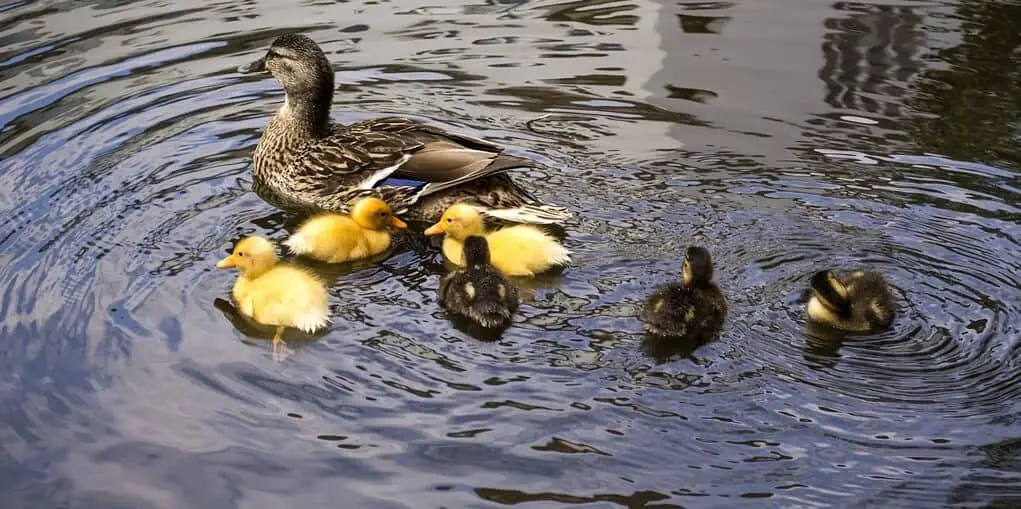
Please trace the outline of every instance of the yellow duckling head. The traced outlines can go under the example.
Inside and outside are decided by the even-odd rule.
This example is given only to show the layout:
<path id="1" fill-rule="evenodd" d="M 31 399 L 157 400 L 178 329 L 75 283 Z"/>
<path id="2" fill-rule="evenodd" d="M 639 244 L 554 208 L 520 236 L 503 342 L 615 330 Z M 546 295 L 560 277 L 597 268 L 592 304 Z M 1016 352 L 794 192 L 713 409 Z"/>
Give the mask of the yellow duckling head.
<path id="1" fill-rule="evenodd" d="M 367 197 L 357 202 L 351 210 L 351 218 L 362 227 L 371 230 L 375 230 L 379 231 L 384 230 L 391 226 L 398 229 L 403 229 L 407 227 L 406 223 L 396 217 L 391 208 L 387 203 L 380 199 L 375 197 Z"/>
<path id="2" fill-rule="evenodd" d="M 685 255 L 682 267 L 684 285 L 688 287 L 705 285 L 712 282 L 713 276 L 713 267 L 710 254 L 708 250 L 702 247 L 692 246 L 687 249 Z"/>
<path id="3" fill-rule="evenodd" d="M 232 254 L 219 261 L 215 266 L 220 269 L 237 268 L 242 275 L 256 276 L 269 270 L 277 263 L 277 256 L 275 248 L 272 243 L 263 237 L 255 236 L 250 236 L 239 241 L 234 248 Z"/>
<path id="4" fill-rule="evenodd" d="M 484 234 L 483 218 L 478 209 L 470 205 L 461 203 L 449 207 L 442 215 L 439 222 L 433 225 L 424 232 L 427 236 L 445 234 L 454 239 L 462 241 L 470 236 Z"/>

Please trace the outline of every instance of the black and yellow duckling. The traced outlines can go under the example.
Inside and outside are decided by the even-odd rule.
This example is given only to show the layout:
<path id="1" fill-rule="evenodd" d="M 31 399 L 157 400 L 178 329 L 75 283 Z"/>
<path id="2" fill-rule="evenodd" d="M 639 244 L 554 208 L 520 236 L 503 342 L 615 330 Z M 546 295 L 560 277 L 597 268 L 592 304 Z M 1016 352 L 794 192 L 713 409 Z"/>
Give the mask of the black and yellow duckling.
<path id="1" fill-rule="evenodd" d="M 488 244 L 485 238 L 480 236 L 470 236 L 465 240 L 463 252 L 465 269 L 452 271 L 442 277 L 439 288 L 439 298 L 444 309 L 451 314 L 463 317 L 487 329 L 503 328 L 510 324 L 511 318 L 518 307 L 518 291 L 501 273 L 490 264 L 490 254 Z"/>
<path id="2" fill-rule="evenodd" d="M 718 333 L 724 322 L 728 307 L 727 301 L 723 293 L 713 281 L 713 268 L 710 254 L 705 248 L 692 246 L 687 249 L 683 265 L 683 282 L 665 284 L 655 290 L 645 302 L 640 317 L 646 331 L 653 336 L 693 339 L 700 343 L 709 341 Z"/>
<path id="3" fill-rule="evenodd" d="M 888 328 L 894 320 L 896 308 L 895 300 L 884 277 L 877 272 L 861 270 L 839 277 L 830 270 L 817 272 L 811 279 L 812 294 L 805 308 L 811 320 L 841 330 L 851 332 L 876 332 Z"/>

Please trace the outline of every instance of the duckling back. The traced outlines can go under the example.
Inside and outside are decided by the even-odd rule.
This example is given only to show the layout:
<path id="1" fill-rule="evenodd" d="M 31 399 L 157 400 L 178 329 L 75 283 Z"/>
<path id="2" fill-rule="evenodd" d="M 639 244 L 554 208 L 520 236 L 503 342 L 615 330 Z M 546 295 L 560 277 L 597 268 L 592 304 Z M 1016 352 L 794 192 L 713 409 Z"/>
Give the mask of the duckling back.
<path id="1" fill-rule="evenodd" d="M 512 316 L 518 307 L 518 290 L 497 271 L 490 267 L 471 267 L 467 269 L 450 272 L 441 279 L 439 290 L 439 298 L 444 309 L 453 314 L 462 316 L 486 328 L 492 329 L 505 327 L 511 322 Z"/>
<path id="2" fill-rule="evenodd" d="M 891 326 L 896 314 L 896 305 L 895 300 L 884 277 L 878 272 L 858 270 L 837 279 L 843 287 L 843 296 L 835 295 L 829 299 L 839 301 L 827 304 L 826 299 L 821 299 L 818 292 L 814 293 L 808 302 L 807 311 L 812 320 L 843 330 L 853 332 L 869 332 L 882 330 Z"/>
<path id="3" fill-rule="evenodd" d="M 351 218 L 345 215 L 329 213 L 314 216 L 301 225 L 296 233 L 283 243 L 294 253 L 329 263 L 337 263 L 364 258 L 378 254 L 389 248 L 391 241 L 389 232 L 371 230 L 364 228 Z"/>
<path id="4" fill-rule="evenodd" d="M 728 305 L 725 296 L 713 282 L 698 286 L 686 286 L 681 283 L 670 283 L 655 290 L 647 299 L 642 308 L 640 317 L 646 331 L 654 336 L 676 337 L 706 342 L 712 339 L 722 327 L 728 310 Z"/>
<path id="5" fill-rule="evenodd" d="M 278 265 L 256 278 L 240 277 L 235 284 L 233 294 L 240 311 L 263 324 L 294 327 L 310 333 L 329 325 L 329 310 L 325 285 L 314 275 L 302 269 L 287 265 Z"/>
<path id="6" fill-rule="evenodd" d="M 570 262 L 570 252 L 553 237 L 532 225 L 517 225 L 489 233 L 486 237 L 490 247 L 492 265 L 505 274 L 513 276 L 532 276 L 558 266 L 565 265 Z"/>

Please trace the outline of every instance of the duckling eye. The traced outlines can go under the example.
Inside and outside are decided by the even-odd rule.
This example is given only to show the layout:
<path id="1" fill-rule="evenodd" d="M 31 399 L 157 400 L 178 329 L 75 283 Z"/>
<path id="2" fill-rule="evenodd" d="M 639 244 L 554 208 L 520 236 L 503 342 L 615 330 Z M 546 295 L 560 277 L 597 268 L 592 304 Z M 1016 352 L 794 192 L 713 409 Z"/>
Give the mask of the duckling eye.
<path id="1" fill-rule="evenodd" d="M 380 217 L 384 217 L 388 214 L 384 211 L 381 211 L 377 213 Z"/>
<path id="2" fill-rule="evenodd" d="M 240 257 L 244 257 L 244 252 L 238 252 L 238 256 Z"/>
<path id="3" fill-rule="evenodd" d="M 447 217 L 446 222 L 450 223 L 454 221 L 453 220 L 452 218 L 448 218 Z"/>

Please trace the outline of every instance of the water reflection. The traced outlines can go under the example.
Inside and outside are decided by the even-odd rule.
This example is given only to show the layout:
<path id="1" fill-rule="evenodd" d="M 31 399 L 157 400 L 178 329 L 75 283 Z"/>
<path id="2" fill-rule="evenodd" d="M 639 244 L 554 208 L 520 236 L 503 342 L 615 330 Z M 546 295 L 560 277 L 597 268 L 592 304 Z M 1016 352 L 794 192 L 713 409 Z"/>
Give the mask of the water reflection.
<path id="1" fill-rule="evenodd" d="M 930 57 L 946 66 L 925 70 L 907 104 L 920 113 L 905 126 L 923 150 L 945 154 L 961 160 L 975 160 L 1021 167 L 1021 154 L 1016 147 L 1021 131 L 1021 91 L 1018 85 L 1021 74 L 1021 34 L 1011 22 L 1021 14 L 1021 6 L 1007 2 L 979 2 L 968 0 L 955 7 L 954 14 L 960 23 L 959 43 L 935 49 Z"/>

